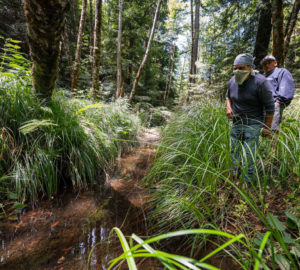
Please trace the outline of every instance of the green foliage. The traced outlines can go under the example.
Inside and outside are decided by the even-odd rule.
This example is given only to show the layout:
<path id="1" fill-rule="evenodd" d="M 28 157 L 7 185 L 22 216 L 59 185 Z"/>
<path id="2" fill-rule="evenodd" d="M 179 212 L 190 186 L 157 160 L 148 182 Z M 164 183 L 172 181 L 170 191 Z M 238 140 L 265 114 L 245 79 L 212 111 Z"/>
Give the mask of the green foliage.
<path id="1" fill-rule="evenodd" d="M 212 99 L 203 100 L 189 107 L 186 111 L 177 113 L 164 130 L 161 143 L 152 169 L 146 179 L 150 186 L 156 186 L 155 196 L 152 202 L 157 207 L 151 212 L 155 229 L 162 233 L 169 231 L 181 229 L 189 229 L 197 227 L 204 228 L 222 228 L 235 216 L 243 230 L 251 230 L 251 223 L 247 224 L 245 217 L 250 212 L 256 216 L 271 233 L 272 242 L 281 247 L 281 256 L 285 257 L 291 265 L 292 269 L 296 269 L 296 263 L 291 253 L 292 247 L 287 243 L 281 227 L 275 216 L 270 213 L 265 200 L 265 195 L 272 186 L 277 188 L 286 187 L 286 180 L 295 192 L 299 192 L 299 184 L 297 176 L 299 172 L 299 123 L 291 119 L 297 119 L 299 112 L 299 105 L 295 102 L 286 115 L 287 119 L 282 125 L 282 131 L 278 137 L 274 135 L 273 140 L 263 139 L 259 149 L 259 156 L 256 166 L 257 183 L 245 189 L 238 186 L 230 176 L 231 164 L 229 141 L 230 123 L 225 115 L 223 107 L 220 103 Z M 248 265 L 248 270 L 254 261 L 249 256 L 237 248 L 234 251 L 240 254 Z M 191 252 L 198 253 L 202 248 L 198 241 L 197 247 Z"/>
<path id="2" fill-rule="evenodd" d="M 85 99 L 76 99 L 68 97 L 65 92 L 56 92 L 49 104 L 45 104 L 32 93 L 31 86 L 31 78 L 25 67 L 12 66 L 10 62 L 6 65 L 13 68 L 13 72 L 0 72 L 0 111 L 2 116 L 0 120 L 0 148 L 1 152 L 0 171 L 2 178 L 0 185 L 2 192 L 12 191 L 21 202 L 29 198 L 34 199 L 41 195 L 49 196 L 57 193 L 60 188 L 66 185 L 70 185 L 75 189 L 85 188 L 90 183 L 101 182 L 103 170 L 108 168 L 122 148 L 129 146 L 135 138 L 139 125 L 137 117 L 130 114 L 126 100 L 100 106 Z M 15 58 L 9 60 L 14 61 Z"/>
<path id="3" fill-rule="evenodd" d="M 205 262 L 208 261 L 207 260 L 236 242 L 240 244 L 248 250 L 255 258 L 255 270 L 259 269 L 260 265 L 265 266 L 265 265 L 262 261 L 262 253 L 270 234 L 269 232 L 266 233 L 261 241 L 259 251 L 255 251 L 248 243 L 248 239 L 242 234 L 235 236 L 234 235 L 216 230 L 200 229 L 195 229 L 172 232 L 152 237 L 144 241 L 144 240 L 134 234 L 131 235 L 128 243 L 124 235 L 120 229 L 115 227 L 110 231 L 116 233 L 123 249 L 123 253 L 118 257 L 115 258 L 110 261 L 108 269 L 114 269 L 113 267 L 121 266 L 122 262 L 126 261 L 129 269 L 132 270 L 138 269 L 135 262 L 135 258 L 153 258 L 158 260 L 164 267 L 164 269 L 171 269 L 169 270 L 181 269 L 185 270 L 192 269 L 196 270 L 205 269 L 216 270 L 220 269 Z M 154 244 L 170 238 L 188 236 L 186 235 L 191 235 L 202 238 L 206 235 L 213 236 L 217 236 L 226 239 L 224 244 L 220 245 L 204 257 L 199 260 L 158 250 L 149 245 Z M 242 269 L 249 269 L 236 259 L 235 259 Z M 94 247 L 89 254 L 88 265 L 90 261 L 91 255 L 94 249 Z M 133 244 L 133 240 L 138 243 L 135 245 Z M 100 242 L 96 245 L 102 244 Z"/>

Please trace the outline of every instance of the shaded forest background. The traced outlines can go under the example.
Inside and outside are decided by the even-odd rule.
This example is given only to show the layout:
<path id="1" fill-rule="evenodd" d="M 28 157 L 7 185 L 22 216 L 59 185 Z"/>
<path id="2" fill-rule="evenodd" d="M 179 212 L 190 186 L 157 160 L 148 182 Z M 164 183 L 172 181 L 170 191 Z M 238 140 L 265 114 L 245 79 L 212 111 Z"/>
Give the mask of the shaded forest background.
<path id="1" fill-rule="evenodd" d="M 140 78 L 134 98 L 134 102 L 148 102 L 155 106 L 172 105 L 175 98 L 180 97 L 182 101 L 187 96 L 195 94 L 212 93 L 223 96 L 228 78 L 232 76 L 232 63 L 235 56 L 239 53 L 246 52 L 255 53 L 257 68 L 262 57 L 273 50 L 281 65 L 284 65 L 280 52 L 276 54 L 276 50 L 282 52 L 285 65 L 292 73 L 297 83 L 300 79 L 299 40 L 299 25 L 292 22 L 293 11 L 297 15 L 299 8 L 299 1 L 272 1 L 279 2 L 279 15 L 282 6 L 283 24 L 279 25 L 286 40 L 290 26 L 291 28 L 287 54 L 273 42 L 276 24 L 273 22 L 273 37 L 271 34 L 272 7 L 269 1 L 264 0 L 240 1 L 233 0 L 229 1 L 177 1 L 162 1 L 149 54 Z M 145 53 L 157 3 L 153 1 L 141 1 L 137 0 L 123 1 L 112 0 L 108 1 L 69 1 L 69 6 L 66 13 L 66 23 L 61 35 L 61 48 L 57 88 L 62 89 L 70 89 L 80 95 L 90 94 L 93 87 L 93 58 L 95 18 L 97 9 L 101 6 L 100 23 L 100 66 L 99 77 L 100 83 L 97 94 L 101 99 L 110 100 L 120 95 L 129 97 L 139 67 Z M 22 0 L 1 0 L 0 22 L 1 48 L 7 38 L 23 41 L 19 45 L 22 53 L 29 59 L 29 48 L 26 36 L 26 27 Z M 47 23 L 52 23 L 50 17 Z"/>

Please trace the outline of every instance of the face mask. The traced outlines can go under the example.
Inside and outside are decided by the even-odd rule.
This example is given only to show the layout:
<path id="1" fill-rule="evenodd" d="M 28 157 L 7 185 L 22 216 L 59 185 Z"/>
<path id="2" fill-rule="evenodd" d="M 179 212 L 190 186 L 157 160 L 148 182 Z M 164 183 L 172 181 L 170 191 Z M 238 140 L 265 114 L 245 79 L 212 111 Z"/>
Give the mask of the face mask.
<path id="1" fill-rule="evenodd" d="M 243 83 L 247 78 L 251 71 L 249 70 L 235 70 L 233 71 L 236 83 L 240 85 L 243 84 Z"/>

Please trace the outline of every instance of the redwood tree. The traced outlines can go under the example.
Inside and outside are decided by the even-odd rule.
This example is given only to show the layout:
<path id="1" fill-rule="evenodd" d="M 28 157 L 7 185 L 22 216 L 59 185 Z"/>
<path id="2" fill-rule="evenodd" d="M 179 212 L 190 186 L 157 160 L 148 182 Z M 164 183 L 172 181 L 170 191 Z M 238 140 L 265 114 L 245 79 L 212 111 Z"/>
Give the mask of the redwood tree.
<path id="1" fill-rule="evenodd" d="M 38 95 L 44 98 L 50 99 L 55 86 L 58 73 L 58 67 L 60 52 L 60 43 L 65 24 L 65 15 L 69 8 L 69 0 L 24 0 L 24 8 L 26 20 L 28 38 L 30 50 L 30 55 L 33 63 L 32 70 L 33 85 Z"/>

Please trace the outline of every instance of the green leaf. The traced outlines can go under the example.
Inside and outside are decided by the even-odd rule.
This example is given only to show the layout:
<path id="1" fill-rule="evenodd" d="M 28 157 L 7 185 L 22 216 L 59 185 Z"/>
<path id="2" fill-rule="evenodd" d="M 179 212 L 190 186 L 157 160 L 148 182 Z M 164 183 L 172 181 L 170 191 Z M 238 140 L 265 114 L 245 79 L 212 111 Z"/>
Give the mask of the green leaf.
<path id="1" fill-rule="evenodd" d="M 9 39 L 9 41 L 13 43 L 18 43 L 16 44 L 23 42 L 19 40 Z"/>
<path id="2" fill-rule="evenodd" d="M 136 265 L 133 257 L 128 244 L 125 237 L 119 228 L 115 227 L 113 229 L 117 234 L 121 243 L 129 269 L 130 270 L 137 270 L 137 266 Z M 109 269 L 112 269 L 110 268 L 114 265 L 111 265 Z"/>
<path id="3" fill-rule="evenodd" d="M 282 222 L 278 220 L 278 218 L 274 216 L 270 213 L 268 216 L 268 220 L 271 225 L 275 226 L 275 227 L 278 231 L 283 232 L 285 229 L 285 227 Z"/>
<path id="4" fill-rule="evenodd" d="M 290 268 L 290 264 L 288 260 L 283 256 L 279 254 L 275 254 L 275 261 L 278 265 L 281 270 L 289 270 Z"/>
<path id="5" fill-rule="evenodd" d="M 293 229 L 295 228 L 295 229 L 299 228 L 297 229 L 300 229 L 300 218 L 288 211 L 286 211 L 285 214 L 286 214 L 288 218 L 287 223 L 288 227 L 290 225 L 294 227 L 294 228 L 292 228 Z"/>
<path id="6" fill-rule="evenodd" d="M 26 205 L 18 202 L 15 202 L 13 207 L 16 209 L 22 209 L 26 207 Z"/>
<path id="7" fill-rule="evenodd" d="M 262 256 L 263 249 L 264 249 L 267 243 L 268 239 L 271 234 L 271 232 L 266 232 L 266 233 L 263 238 L 260 245 L 258 254 L 258 258 L 255 261 L 255 263 L 254 270 L 258 270 L 259 268 L 260 263 Z"/>
<path id="8" fill-rule="evenodd" d="M 9 78 L 14 77 L 15 77 L 15 74 L 6 72 L 2 73 L 0 73 L 1 76 L 6 77 L 11 77 Z"/>
<path id="9" fill-rule="evenodd" d="M 15 193 L 9 192 L 7 195 L 8 198 L 11 199 L 18 199 L 18 195 Z"/>
<path id="10" fill-rule="evenodd" d="M 19 129 L 20 132 L 25 135 L 32 132 L 36 130 L 40 127 L 59 126 L 56 124 L 52 122 L 54 121 L 47 119 L 40 120 L 34 119 L 29 121 L 28 121 L 23 124 Z"/>
<path id="11" fill-rule="evenodd" d="M 283 239 L 284 243 L 289 244 L 295 243 L 296 241 L 296 239 L 291 237 L 291 235 L 289 233 L 285 232 L 283 232 Z"/>
<path id="12" fill-rule="evenodd" d="M 95 103 L 95 104 L 88 105 L 78 110 L 76 113 L 79 114 L 86 110 L 94 108 L 103 107 L 107 107 L 107 105 L 99 103 Z"/>
<path id="13" fill-rule="evenodd" d="M 291 250 L 291 254 L 292 254 L 298 258 L 300 258 L 300 245 L 298 244 L 294 246 L 293 246 Z"/>

